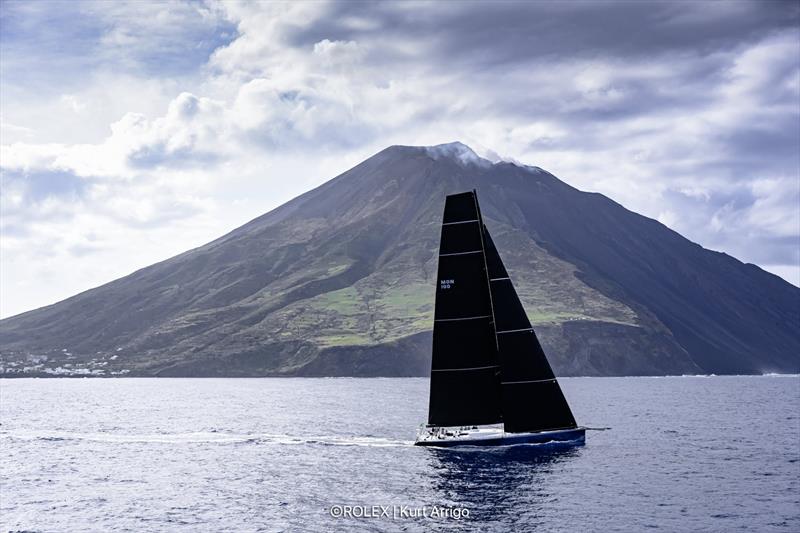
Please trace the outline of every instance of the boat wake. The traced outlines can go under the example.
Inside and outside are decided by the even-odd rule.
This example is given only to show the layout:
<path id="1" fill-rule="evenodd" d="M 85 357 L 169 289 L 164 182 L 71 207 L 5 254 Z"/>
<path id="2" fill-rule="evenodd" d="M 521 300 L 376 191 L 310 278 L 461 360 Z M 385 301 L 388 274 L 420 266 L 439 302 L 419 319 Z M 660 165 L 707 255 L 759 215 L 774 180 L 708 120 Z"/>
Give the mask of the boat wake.
<path id="1" fill-rule="evenodd" d="M 414 440 L 400 440 L 369 436 L 337 436 L 333 435 L 315 436 L 296 436 L 284 434 L 244 434 L 213 431 L 178 433 L 127 434 L 113 433 L 81 433 L 54 431 L 29 433 L 0 432 L 0 439 L 49 442 L 72 442 L 76 441 L 118 444 L 138 444 L 142 443 L 188 445 L 200 444 L 217 445 L 229 445 L 244 444 L 300 446 L 305 445 L 367 447 L 413 447 Z M 573 441 L 551 441 L 540 443 L 513 443 L 505 445 L 479 446 L 467 444 L 435 449 L 474 452 L 501 452 L 508 449 L 551 449 L 555 447 L 569 447 L 583 444 L 583 439 Z"/>
<path id="2" fill-rule="evenodd" d="M 0 439 L 55 442 L 68 441 L 83 441 L 120 444 L 133 443 L 180 444 L 214 444 L 223 445 L 236 444 L 297 445 L 348 446 L 381 447 L 398 447 L 413 446 L 413 441 L 396 440 L 378 437 L 340 436 L 296 436 L 281 434 L 242 434 L 211 431 L 207 432 L 138 434 L 98 433 L 48 432 L 26 433 L 0 433 Z"/>

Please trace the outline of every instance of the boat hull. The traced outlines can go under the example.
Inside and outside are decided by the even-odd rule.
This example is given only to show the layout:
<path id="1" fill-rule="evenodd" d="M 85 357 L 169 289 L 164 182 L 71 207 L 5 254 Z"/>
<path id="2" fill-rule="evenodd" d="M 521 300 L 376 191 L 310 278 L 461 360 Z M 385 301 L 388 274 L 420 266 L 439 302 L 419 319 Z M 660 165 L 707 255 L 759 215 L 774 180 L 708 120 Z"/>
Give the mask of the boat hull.
<path id="1" fill-rule="evenodd" d="M 419 438 L 415 443 L 416 446 L 438 447 L 485 446 L 505 446 L 521 444 L 582 444 L 585 440 L 585 428 L 576 428 L 572 429 L 525 433 L 483 432 L 486 434 L 474 433 L 442 437 Z"/>

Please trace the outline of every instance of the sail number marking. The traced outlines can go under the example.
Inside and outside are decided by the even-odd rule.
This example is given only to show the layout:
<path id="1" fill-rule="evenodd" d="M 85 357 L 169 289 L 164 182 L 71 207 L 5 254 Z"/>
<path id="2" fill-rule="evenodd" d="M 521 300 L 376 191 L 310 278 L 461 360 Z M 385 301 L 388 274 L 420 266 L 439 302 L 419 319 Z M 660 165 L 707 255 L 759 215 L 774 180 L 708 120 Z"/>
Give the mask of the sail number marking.
<path id="1" fill-rule="evenodd" d="M 440 281 L 440 289 L 444 290 L 445 289 L 449 289 L 453 287 L 455 282 L 454 279 L 443 279 L 441 280 Z"/>

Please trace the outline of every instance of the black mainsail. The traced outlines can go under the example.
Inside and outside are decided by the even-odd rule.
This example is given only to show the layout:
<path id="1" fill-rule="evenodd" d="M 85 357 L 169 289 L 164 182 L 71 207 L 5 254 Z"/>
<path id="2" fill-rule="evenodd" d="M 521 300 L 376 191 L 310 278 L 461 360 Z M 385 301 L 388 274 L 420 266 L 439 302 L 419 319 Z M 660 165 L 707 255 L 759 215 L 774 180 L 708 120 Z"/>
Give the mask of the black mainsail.
<path id="1" fill-rule="evenodd" d="M 474 191 L 448 196 L 446 200 L 440 242 L 433 336 L 433 347 L 428 425 L 439 426 L 455 426 L 501 423 L 499 367 L 483 241 L 482 223 Z"/>
<path id="2" fill-rule="evenodd" d="M 482 218 L 475 191 L 446 197 L 440 248 L 433 339 L 429 426 L 458 426 L 503 423 L 506 432 L 530 432 L 575 428 L 575 420 Z"/>

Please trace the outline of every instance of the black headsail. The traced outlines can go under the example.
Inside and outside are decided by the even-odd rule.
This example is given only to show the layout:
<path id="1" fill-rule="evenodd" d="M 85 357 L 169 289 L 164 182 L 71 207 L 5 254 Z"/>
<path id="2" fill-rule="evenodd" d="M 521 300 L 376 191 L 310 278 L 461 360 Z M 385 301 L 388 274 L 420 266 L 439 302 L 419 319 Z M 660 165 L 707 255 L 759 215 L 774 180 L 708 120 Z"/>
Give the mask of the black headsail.
<path id="1" fill-rule="evenodd" d="M 459 426 L 497 423 L 501 421 L 499 369 L 483 238 L 483 226 L 474 191 L 446 197 L 439 254 L 433 336 L 433 350 L 428 424 L 438 426 Z"/>
<path id="2" fill-rule="evenodd" d="M 488 230 L 482 224 L 490 284 L 501 372 L 501 407 L 505 432 L 527 432 L 576 427 L 576 423 L 569 407 L 494 244 Z"/>

